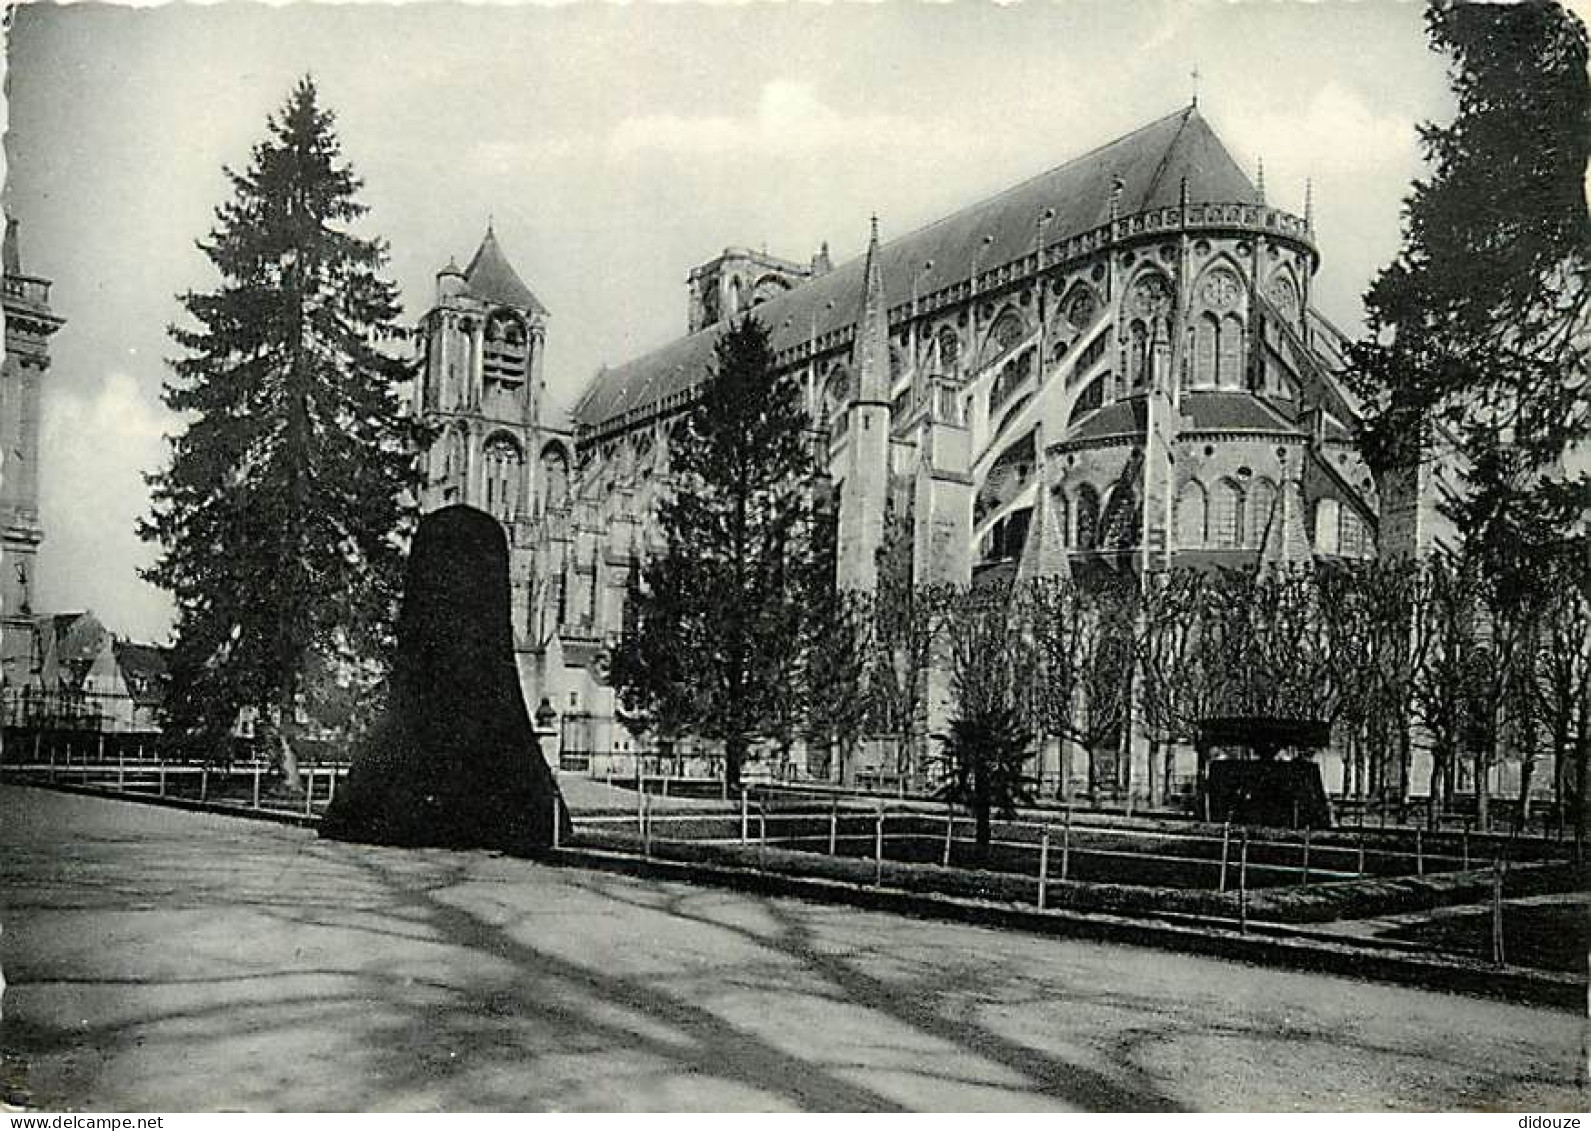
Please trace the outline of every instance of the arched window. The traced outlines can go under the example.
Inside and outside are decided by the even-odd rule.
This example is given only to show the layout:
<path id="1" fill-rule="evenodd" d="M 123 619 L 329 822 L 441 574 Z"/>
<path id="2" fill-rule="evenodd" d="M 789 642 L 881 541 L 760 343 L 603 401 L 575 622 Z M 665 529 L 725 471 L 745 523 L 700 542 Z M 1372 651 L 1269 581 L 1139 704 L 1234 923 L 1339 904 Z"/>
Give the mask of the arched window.
<path id="1" fill-rule="evenodd" d="M 1318 553 L 1335 555 L 1339 552 L 1340 519 L 1339 502 L 1333 498 L 1321 498 L 1316 503 L 1314 509 L 1315 523 L 1315 547 Z"/>
<path id="2" fill-rule="evenodd" d="M 960 344 L 958 336 L 952 327 L 946 326 L 941 329 L 937 336 L 939 355 L 939 368 L 941 373 L 948 375 L 956 374 L 958 369 Z"/>
<path id="3" fill-rule="evenodd" d="M 1221 318 L 1217 351 L 1217 385 L 1223 388 L 1240 388 L 1243 384 L 1243 323 L 1237 315 L 1229 314 Z"/>
<path id="4" fill-rule="evenodd" d="M 1220 335 L 1218 318 L 1212 314 L 1206 313 L 1198 317 L 1194 329 L 1192 386 L 1198 388 L 1212 388 L 1216 386 L 1216 359 L 1217 341 Z"/>
<path id="5" fill-rule="evenodd" d="M 1095 548 L 1098 544 L 1100 507 L 1098 494 L 1092 486 L 1085 484 L 1079 487 L 1077 495 L 1075 535 L 1071 543 L 1078 548 L 1086 550 Z"/>
<path id="6" fill-rule="evenodd" d="M 1141 511 L 1136 494 L 1131 486 L 1123 484 L 1111 492 L 1105 507 L 1104 521 L 1098 544 L 1107 547 L 1126 547 L 1139 545 L 1138 533 L 1141 521 Z"/>
<path id="7" fill-rule="evenodd" d="M 1351 507 L 1343 506 L 1340 510 L 1339 552 L 1345 557 L 1360 559 L 1368 556 L 1369 543 L 1368 532 L 1362 518 Z"/>
<path id="8" fill-rule="evenodd" d="M 826 382 L 823 397 L 823 408 L 819 423 L 824 427 L 830 429 L 831 434 L 837 434 L 846 428 L 846 416 L 850 398 L 848 372 L 842 367 L 836 366 L 831 372 Z"/>
<path id="9" fill-rule="evenodd" d="M 568 498 L 568 479 L 569 467 L 567 455 L 561 445 L 551 444 L 543 449 L 540 460 L 541 466 L 541 495 L 543 511 L 557 510 L 564 506 Z"/>
<path id="10" fill-rule="evenodd" d="M 726 312 L 726 317 L 731 318 L 738 314 L 743 306 L 743 292 L 741 279 L 737 276 L 731 278 L 728 290 L 728 308 Z"/>
<path id="11" fill-rule="evenodd" d="M 1210 517 L 1210 542 L 1218 548 L 1237 548 L 1243 546 L 1244 532 L 1244 508 L 1245 500 L 1242 488 L 1232 480 L 1224 479 L 1215 486 Z"/>
<path id="12" fill-rule="evenodd" d="M 1249 536 L 1252 544 L 1263 548 L 1269 537 L 1269 532 L 1278 526 L 1277 503 L 1277 488 L 1269 479 L 1260 479 L 1252 488 L 1249 501 Z"/>
<path id="13" fill-rule="evenodd" d="M 1129 326 L 1127 348 L 1128 353 L 1127 360 L 1128 389 L 1135 390 L 1145 387 L 1148 375 L 1148 355 L 1149 343 L 1147 327 L 1142 320 L 1134 320 Z"/>
<path id="14" fill-rule="evenodd" d="M 483 376 L 486 381 L 515 384 L 523 381 L 526 372 L 528 357 L 525 334 L 517 315 L 507 311 L 501 311 L 490 316 L 486 321 L 483 360 Z"/>
<path id="15" fill-rule="evenodd" d="M 1176 499 L 1176 546 L 1181 547 L 1194 547 L 1206 545 L 1208 539 L 1208 502 L 1206 490 L 1197 480 L 1189 480 L 1182 488 Z"/>
<path id="16" fill-rule="evenodd" d="M 1033 367 L 1033 351 L 1026 350 L 1007 361 L 996 378 L 989 395 L 989 410 L 991 414 L 1004 404 L 1010 397 L 1027 379 L 1031 375 Z"/>
<path id="17" fill-rule="evenodd" d="M 523 457 L 518 444 L 510 436 L 498 435 L 489 440 L 484 450 L 484 475 L 485 509 L 503 522 L 512 521 L 519 501 L 519 485 L 522 477 Z"/>
<path id="18" fill-rule="evenodd" d="M 989 331 L 983 354 L 983 363 L 987 364 L 996 359 L 1017 346 L 1026 337 L 1026 329 L 1021 318 L 1014 310 L 1007 308 L 997 318 Z"/>
<path id="19" fill-rule="evenodd" d="M 448 435 L 444 452 L 443 481 L 444 501 L 454 502 L 462 500 L 463 495 L 462 487 L 467 475 L 467 440 L 464 428 L 460 426 L 453 429 Z"/>
<path id="20" fill-rule="evenodd" d="M 769 274 L 758 279 L 752 291 L 751 305 L 755 307 L 777 296 L 790 288 L 791 284 L 787 279 L 777 275 Z"/>
<path id="21" fill-rule="evenodd" d="M 1086 285 L 1077 285 L 1074 289 L 1066 305 L 1065 317 L 1073 329 L 1080 331 L 1086 328 L 1094 319 L 1098 306 L 1093 293 Z"/>

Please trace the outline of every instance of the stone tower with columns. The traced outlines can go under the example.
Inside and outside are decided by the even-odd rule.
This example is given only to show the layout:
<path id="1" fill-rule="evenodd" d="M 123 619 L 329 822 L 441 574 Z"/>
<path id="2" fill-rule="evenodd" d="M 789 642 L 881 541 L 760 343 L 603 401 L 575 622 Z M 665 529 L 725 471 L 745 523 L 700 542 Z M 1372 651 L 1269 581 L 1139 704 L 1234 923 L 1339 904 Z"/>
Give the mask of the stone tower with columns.
<path id="1" fill-rule="evenodd" d="M 531 620 L 530 551 L 539 484 L 544 347 L 548 312 L 508 261 L 490 224 L 479 246 L 465 269 L 451 261 L 436 276 L 435 304 L 419 323 L 421 354 L 413 401 L 413 412 L 434 430 L 434 439 L 425 457 L 426 480 L 420 501 L 426 511 L 453 504 L 467 504 L 497 516 L 510 538 L 515 640 L 526 647 Z"/>
<path id="2" fill-rule="evenodd" d="M 41 387 L 50 364 L 49 339 L 65 322 L 49 308 L 49 281 L 23 272 L 15 220 L 7 218 L 3 244 L 5 345 L 3 372 L 0 376 L 0 673 L 5 687 L 14 688 L 26 682 L 31 674 L 36 592 L 36 555 L 44 536 L 38 509 Z"/>

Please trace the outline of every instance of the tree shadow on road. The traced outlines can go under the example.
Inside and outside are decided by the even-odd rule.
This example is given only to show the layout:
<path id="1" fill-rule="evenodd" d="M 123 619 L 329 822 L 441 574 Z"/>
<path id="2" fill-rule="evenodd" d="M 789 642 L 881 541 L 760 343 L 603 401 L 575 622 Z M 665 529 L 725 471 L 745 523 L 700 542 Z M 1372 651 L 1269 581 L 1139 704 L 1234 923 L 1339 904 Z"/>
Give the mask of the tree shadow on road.
<path id="1" fill-rule="evenodd" d="M 921 921 L 542 865 L 478 852 L 408 851 L 339 844 L 277 833 L 182 849 L 163 842 L 142 858 L 135 843 L 110 843 L 74 862 L 65 891 L 32 882 L 6 894 L 10 911 L 50 924 L 92 923 L 106 932 L 103 950 L 54 953 L 40 933 L 16 965 L 3 1038 L 69 1090 L 51 1097 L 33 1081 L 41 1103 L 91 1106 L 315 1109 L 748 1109 L 860 1110 L 1040 1106 L 1112 1110 L 1176 1110 L 1178 1105 L 1141 1055 L 1162 1031 L 1184 1032 L 1202 1022 L 1194 1015 L 1166 1017 L 1165 1003 L 1064 972 L 1030 976 L 1010 962 L 927 942 Z M 132 933 L 167 929 L 169 945 L 135 952 L 125 944 Z M 1092 1010 L 1090 1023 L 1068 1028 L 1057 1010 Z M 949 928 L 964 945 L 976 945 L 981 928 Z"/>

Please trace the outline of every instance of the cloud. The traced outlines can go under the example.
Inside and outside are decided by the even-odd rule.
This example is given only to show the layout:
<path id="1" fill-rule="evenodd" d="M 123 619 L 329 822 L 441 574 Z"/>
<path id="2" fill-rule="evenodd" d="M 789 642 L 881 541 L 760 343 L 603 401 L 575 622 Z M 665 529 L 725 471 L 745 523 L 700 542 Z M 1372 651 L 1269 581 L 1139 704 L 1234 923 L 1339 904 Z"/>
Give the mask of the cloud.
<path id="1" fill-rule="evenodd" d="M 1406 114 L 1378 112 L 1361 96 L 1336 82 L 1328 82 L 1300 109 L 1276 109 L 1228 116 L 1227 128 L 1233 142 L 1247 153 L 1263 157 L 1269 169 L 1282 169 L 1299 178 L 1395 167 L 1400 169 L 1417 158 L 1417 135 Z"/>
<path id="2" fill-rule="evenodd" d="M 88 394 L 59 390 L 46 394 L 41 435 L 41 520 L 45 530 L 40 567 L 41 601 L 49 612 L 62 593 L 73 593 L 74 605 L 99 609 L 113 631 L 149 637 L 163 636 L 170 609 L 162 595 L 135 577 L 135 567 L 153 561 L 153 550 L 134 533 L 136 520 L 147 513 L 149 501 L 142 474 L 159 466 L 165 457 L 164 435 L 172 418 L 143 392 L 137 380 L 126 372 L 112 371 Z"/>
<path id="3" fill-rule="evenodd" d="M 824 103 L 811 83 L 782 79 L 763 84 L 753 111 L 744 116 L 656 114 L 635 116 L 621 121 L 608 138 L 609 155 L 620 158 L 651 152 L 691 156 L 729 153 L 778 155 L 863 148 L 875 151 L 886 146 L 907 146 L 920 153 L 926 141 L 943 147 L 960 144 L 960 131 L 941 129 L 919 120 L 887 115 L 867 114 L 849 116 Z"/>

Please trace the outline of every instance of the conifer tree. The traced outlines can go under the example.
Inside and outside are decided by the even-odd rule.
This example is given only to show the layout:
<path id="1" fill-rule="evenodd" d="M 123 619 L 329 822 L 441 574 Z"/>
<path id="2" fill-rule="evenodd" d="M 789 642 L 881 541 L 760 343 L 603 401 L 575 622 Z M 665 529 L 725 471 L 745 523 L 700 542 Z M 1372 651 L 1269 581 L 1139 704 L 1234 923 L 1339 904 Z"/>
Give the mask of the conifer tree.
<path id="1" fill-rule="evenodd" d="M 215 289 L 179 296 L 191 323 L 168 330 L 181 352 L 163 392 L 166 405 L 187 420 L 163 470 L 149 476 L 154 508 L 139 532 L 162 550 L 145 576 L 174 597 L 178 619 L 165 723 L 174 741 L 194 743 L 211 755 L 222 749 L 242 710 L 252 709 L 287 790 L 300 789 L 292 737 L 310 673 L 327 667 L 367 684 L 384 662 L 402 575 L 402 537 L 411 520 L 418 481 L 415 447 L 397 396 L 406 368 L 379 348 L 397 335 L 397 288 L 378 274 L 388 258 L 384 241 L 356 236 L 349 227 L 368 211 L 355 197 L 362 184 L 342 157 L 332 115 L 307 77 L 298 82 L 242 172 L 226 169 L 234 196 L 218 208 L 210 236 L 198 244 L 221 278 Z"/>
<path id="2" fill-rule="evenodd" d="M 688 721 L 693 732 L 724 744 L 726 789 L 738 789 L 741 770 L 754 741 L 778 731 L 791 676 L 791 650 L 799 647 L 803 567 L 809 548 L 811 454 L 799 378 L 776 370 L 766 330 L 750 314 L 720 335 L 710 373 L 671 448 L 671 493 L 658 507 L 664 547 L 643 569 L 641 584 L 632 597 L 633 628 L 618 647 L 611 671 L 627 712 Z"/>
<path id="3" fill-rule="evenodd" d="M 1564 459 L 1591 439 L 1591 221 L 1586 208 L 1585 177 L 1591 150 L 1591 93 L 1586 28 L 1558 3 L 1477 4 L 1432 0 L 1425 17 L 1431 46 L 1448 57 L 1457 113 L 1448 125 L 1424 124 L 1420 132 L 1430 172 L 1415 184 L 1405 204 L 1404 242 L 1398 258 L 1380 273 L 1365 299 L 1372 337 L 1355 348 L 1355 390 L 1367 401 L 1363 445 L 1376 470 L 1402 469 L 1434 456 L 1455 455 L 1467 483 L 1450 510 L 1470 552 L 1527 582 L 1535 552 L 1559 540 L 1591 504 L 1591 481 Z"/>

